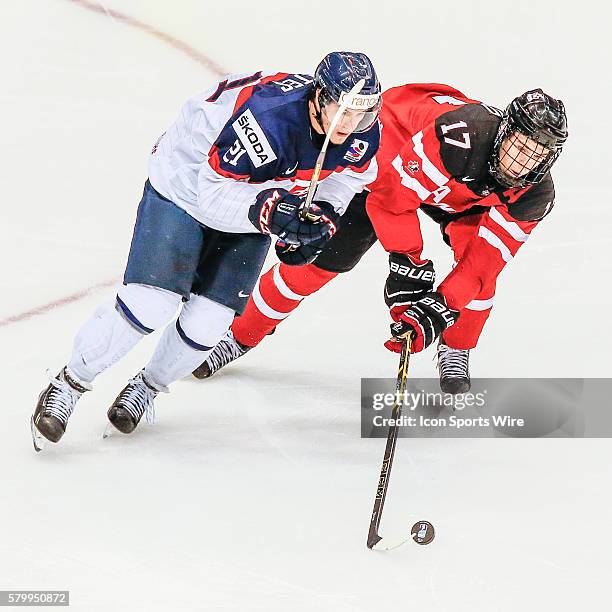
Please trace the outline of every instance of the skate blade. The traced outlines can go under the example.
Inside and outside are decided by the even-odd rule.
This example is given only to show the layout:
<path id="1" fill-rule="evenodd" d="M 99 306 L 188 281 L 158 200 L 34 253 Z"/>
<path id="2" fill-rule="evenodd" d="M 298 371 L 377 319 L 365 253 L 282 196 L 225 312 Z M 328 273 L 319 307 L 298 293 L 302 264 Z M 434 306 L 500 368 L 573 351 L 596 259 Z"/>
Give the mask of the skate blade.
<path id="1" fill-rule="evenodd" d="M 34 421 L 34 417 L 32 416 L 30 421 L 32 440 L 35 451 L 38 452 L 42 451 L 45 447 L 46 443 L 46 439 L 38 430 L 35 425 Z"/>

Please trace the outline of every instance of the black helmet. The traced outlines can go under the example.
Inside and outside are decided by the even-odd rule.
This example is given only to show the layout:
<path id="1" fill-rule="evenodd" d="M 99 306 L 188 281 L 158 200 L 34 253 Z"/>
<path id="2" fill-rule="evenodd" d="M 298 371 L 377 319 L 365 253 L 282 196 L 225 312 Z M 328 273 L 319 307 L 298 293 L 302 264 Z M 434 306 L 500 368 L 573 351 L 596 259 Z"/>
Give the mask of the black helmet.
<path id="1" fill-rule="evenodd" d="M 375 122 L 378 116 L 382 101 L 380 84 L 371 60 L 364 53 L 344 52 L 332 52 L 325 56 L 316 69 L 314 76 L 315 91 L 320 89 L 319 98 L 319 104 L 321 108 L 332 101 L 340 103 L 342 99 L 362 78 L 366 82 L 361 90 L 348 104 L 349 109 L 366 111 L 364 116 L 354 131 L 361 132 L 368 130 Z M 321 123 L 319 115 L 317 119 Z"/>
<path id="2" fill-rule="evenodd" d="M 546 94 L 540 89 L 533 89 L 516 98 L 509 104 L 504 113 L 494 143 L 492 156 L 489 162 L 489 170 L 492 176 L 501 184 L 508 187 L 522 187 L 540 182 L 557 159 L 568 136 L 566 115 L 563 103 Z M 509 137 L 517 133 L 523 134 L 539 145 L 540 152 L 547 151 L 546 157 L 537 165 L 524 175 L 511 176 L 500 168 L 500 152 L 503 142 Z M 532 154 L 540 154 L 535 149 Z"/>

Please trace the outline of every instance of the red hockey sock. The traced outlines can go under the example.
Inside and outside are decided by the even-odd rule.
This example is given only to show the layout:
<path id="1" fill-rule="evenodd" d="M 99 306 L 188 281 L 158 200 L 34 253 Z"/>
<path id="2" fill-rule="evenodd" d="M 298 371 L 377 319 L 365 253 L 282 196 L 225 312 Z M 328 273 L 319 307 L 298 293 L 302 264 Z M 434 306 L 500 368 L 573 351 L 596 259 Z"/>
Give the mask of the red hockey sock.
<path id="1" fill-rule="evenodd" d="M 468 306 L 461 309 L 458 321 L 444 332 L 442 337 L 445 344 L 452 348 L 461 349 L 465 350 L 475 348 L 481 333 L 491 311 L 492 299 L 488 300 L 474 300 Z"/>
<path id="2" fill-rule="evenodd" d="M 288 266 L 281 263 L 274 266 L 260 277 L 242 315 L 234 319 L 231 329 L 237 341 L 245 346 L 254 347 L 297 307 L 303 298 L 315 292 L 335 277 L 337 273 L 326 271 L 311 264 L 300 266 Z"/>

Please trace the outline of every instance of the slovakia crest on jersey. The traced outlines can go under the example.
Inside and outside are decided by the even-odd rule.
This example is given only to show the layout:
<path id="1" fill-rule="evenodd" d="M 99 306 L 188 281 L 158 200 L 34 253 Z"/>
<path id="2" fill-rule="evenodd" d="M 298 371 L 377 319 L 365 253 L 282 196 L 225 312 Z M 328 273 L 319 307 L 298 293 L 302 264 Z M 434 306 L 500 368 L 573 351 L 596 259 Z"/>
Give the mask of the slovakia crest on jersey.
<path id="1" fill-rule="evenodd" d="M 348 150 L 344 156 L 344 159 L 351 162 L 357 162 L 361 160 L 365 154 L 369 147 L 369 143 L 365 141 L 355 138 L 351 144 Z"/>

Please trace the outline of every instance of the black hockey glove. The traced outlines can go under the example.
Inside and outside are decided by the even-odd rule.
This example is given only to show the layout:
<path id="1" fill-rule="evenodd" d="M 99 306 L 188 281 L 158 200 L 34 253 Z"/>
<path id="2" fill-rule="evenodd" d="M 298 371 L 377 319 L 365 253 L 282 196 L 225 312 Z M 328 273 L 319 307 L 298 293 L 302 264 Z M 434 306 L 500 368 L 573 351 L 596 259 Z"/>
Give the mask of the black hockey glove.
<path id="1" fill-rule="evenodd" d="M 255 203 L 250 207 L 248 214 L 249 219 L 256 229 L 263 233 L 276 235 L 284 244 L 297 246 L 306 245 L 332 235 L 336 230 L 336 221 L 339 215 L 335 211 L 330 203 L 319 201 L 313 202 L 312 215 L 306 220 L 301 220 L 299 212 L 304 200 L 282 188 L 264 190 L 257 195 Z"/>
<path id="2" fill-rule="evenodd" d="M 396 322 L 391 325 L 392 338 L 385 343 L 385 347 L 394 352 L 401 352 L 402 342 L 409 333 L 412 337 L 411 352 L 416 353 L 421 351 L 435 341 L 443 331 L 454 324 L 458 320 L 459 312 L 447 306 L 445 297 L 440 292 L 431 292 L 426 294 L 402 313 L 397 316 L 392 315 Z"/>
<path id="3" fill-rule="evenodd" d="M 432 260 L 424 260 L 422 264 L 416 263 L 410 256 L 391 252 L 389 256 L 389 267 L 390 271 L 385 284 L 384 293 L 385 302 L 393 315 L 398 315 L 406 309 L 408 305 L 415 302 L 429 292 L 433 291 L 435 279 L 435 273 Z"/>
<path id="4" fill-rule="evenodd" d="M 275 248 L 277 256 L 282 263 L 291 266 L 298 266 L 308 264 L 313 262 L 321 252 L 329 240 L 329 236 L 325 236 L 319 240 L 297 247 L 294 245 L 288 245 L 282 241 L 277 241 Z"/>

